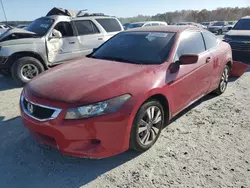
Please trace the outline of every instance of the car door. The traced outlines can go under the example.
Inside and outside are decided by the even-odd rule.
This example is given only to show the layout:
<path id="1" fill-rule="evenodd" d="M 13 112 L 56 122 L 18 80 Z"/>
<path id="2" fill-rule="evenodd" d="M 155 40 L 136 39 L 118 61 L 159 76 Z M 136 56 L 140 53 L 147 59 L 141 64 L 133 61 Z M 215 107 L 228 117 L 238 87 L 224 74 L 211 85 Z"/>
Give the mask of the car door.
<path id="1" fill-rule="evenodd" d="M 46 42 L 47 46 L 47 54 L 49 62 L 53 64 L 53 63 L 57 63 L 63 61 L 73 59 L 77 57 L 79 57 L 80 53 L 79 52 L 79 43 L 74 31 L 73 27 L 71 22 L 64 21 L 62 22 L 58 22 L 55 26 L 51 33 Z M 53 36 L 53 32 L 59 32 L 61 36 L 62 37 L 55 37 Z"/>
<path id="2" fill-rule="evenodd" d="M 178 72 L 172 75 L 168 70 L 166 77 L 166 82 L 168 85 L 166 89 L 168 93 L 167 96 L 170 102 L 171 110 L 173 116 L 179 112 L 187 106 L 204 95 L 208 90 L 210 86 L 211 73 L 210 62 L 211 57 L 209 52 L 206 52 L 205 45 L 201 32 L 197 31 L 186 31 L 181 34 L 180 40 L 175 54 L 174 63 L 177 63 L 180 57 L 185 54 L 194 54 L 199 55 L 198 62 L 194 64 L 184 65 L 180 65 Z"/>
<path id="3" fill-rule="evenodd" d="M 82 55 L 87 55 L 91 53 L 93 49 L 98 47 L 105 41 L 103 32 L 100 31 L 94 23 L 90 20 L 75 20 L 74 23 L 75 26 L 77 31 L 79 43 L 80 45 L 80 50 Z"/>

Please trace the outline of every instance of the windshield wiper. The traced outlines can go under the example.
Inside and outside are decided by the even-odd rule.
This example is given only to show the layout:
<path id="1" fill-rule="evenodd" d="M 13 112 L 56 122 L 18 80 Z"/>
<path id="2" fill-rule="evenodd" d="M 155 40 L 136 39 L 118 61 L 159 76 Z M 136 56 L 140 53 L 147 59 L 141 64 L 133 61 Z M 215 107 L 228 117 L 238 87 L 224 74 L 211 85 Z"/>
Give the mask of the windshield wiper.
<path id="1" fill-rule="evenodd" d="M 122 58 L 116 57 L 112 57 L 98 56 L 100 57 L 91 56 L 91 58 L 100 59 L 112 61 L 121 62 L 127 63 L 138 64 L 143 64 L 141 62 L 134 60 L 130 60 Z"/>

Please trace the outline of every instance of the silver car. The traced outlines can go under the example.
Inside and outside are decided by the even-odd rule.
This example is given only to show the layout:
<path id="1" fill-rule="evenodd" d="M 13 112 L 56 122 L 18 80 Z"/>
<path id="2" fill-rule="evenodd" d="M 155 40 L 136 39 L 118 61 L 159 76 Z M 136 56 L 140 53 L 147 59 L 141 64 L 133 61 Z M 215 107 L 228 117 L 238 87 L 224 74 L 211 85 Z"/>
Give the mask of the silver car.
<path id="1" fill-rule="evenodd" d="M 88 55 L 96 48 L 113 36 L 124 29 L 123 27 L 117 18 L 100 14 L 90 14 L 84 11 L 71 11 L 63 9 L 54 8 L 44 17 L 38 18 L 29 25 L 26 30 L 15 28 L 7 31 L 0 36 L 0 73 L 6 76 L 11 75 L 18 84 L 23 85 L 39 74 L 53 66 L 76 58 Z"/>

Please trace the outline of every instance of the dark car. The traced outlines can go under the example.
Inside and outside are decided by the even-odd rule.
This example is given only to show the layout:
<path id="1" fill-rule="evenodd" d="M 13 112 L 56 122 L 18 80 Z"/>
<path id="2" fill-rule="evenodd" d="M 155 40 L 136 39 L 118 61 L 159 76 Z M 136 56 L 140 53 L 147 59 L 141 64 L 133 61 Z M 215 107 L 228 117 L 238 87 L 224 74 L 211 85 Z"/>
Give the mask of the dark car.
<path id="1" fill-rule="evenodd" d="M 224 36 L 224 40 L 230 44 L 233 52 L 233 59 L 237 61 L 239 61 L 250 62 L 250 16 L 248 16 L 240 19 L 230 31 Z"/>

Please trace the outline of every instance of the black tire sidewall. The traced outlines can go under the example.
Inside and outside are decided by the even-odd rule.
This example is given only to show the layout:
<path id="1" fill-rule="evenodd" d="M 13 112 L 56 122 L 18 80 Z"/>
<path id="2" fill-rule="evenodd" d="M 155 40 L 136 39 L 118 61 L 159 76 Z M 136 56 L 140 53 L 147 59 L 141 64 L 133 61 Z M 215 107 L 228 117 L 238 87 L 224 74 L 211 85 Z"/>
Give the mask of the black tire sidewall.
<path id="1" fill-rule="evenodd" d="M 150 144 L 146 146 L 141 144 L 140 140 L 139 142 L 138 134 L 139 122 L 142 118 L 148 108 L 152 106 L 156 106 L 161 110 L 163 121 L 165 117 L 165 115 L 164 110 L 162 106 L 158 101 L 154 100 L 150 100 L 150 101 L 144 103 L 139 109 L 134 119 L 130 135 L 130 148 L 135 150 L 141 152 L 145 151 L 152 147 L 158 139 L 161 133 L 164 123 L 164 120 L 162 123 L 160 127 L 159 128 L 159 132 L 155 140 Z"/>
<path id="2" fill-rule="evenodd" d="M 30 81 L 23 78 L 21 74 L 21 68 L 26 64 L 32 64 L 38 68 L 39 74 L 43 72 L 44 70 L 44 68 L 42 64 L 38 59 L 31 57 L 23 57 L 15 61 L 13 65 L 11 70 L 13 79 L 20 85 L 24 85 Z"/>

